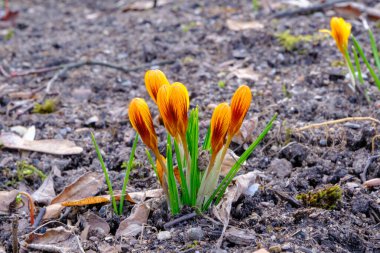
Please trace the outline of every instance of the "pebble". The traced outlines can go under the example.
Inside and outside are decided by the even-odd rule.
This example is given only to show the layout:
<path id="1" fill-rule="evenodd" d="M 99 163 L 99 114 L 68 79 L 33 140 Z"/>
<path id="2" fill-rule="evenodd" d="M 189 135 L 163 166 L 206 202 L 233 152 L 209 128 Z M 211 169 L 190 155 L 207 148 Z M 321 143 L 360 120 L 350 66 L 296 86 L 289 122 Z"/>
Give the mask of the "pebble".
<path id="1" fill-rule="evenodd" d="M 361 127 L 361 125 L 353 123 L 348 122 L 342 125 L 346 126 L 345 127 L 353 129 L 360 129 Z"/>
<path id="2" fill-rule="evenodd" d="M 347 181 L 346 186 L 350 189 L 358 188 L 359 186 L 359 184 L 352 182 L 348 182 Z"/>
<path id="3" fill-rule="evenodd" d="M 201 227 L 193 227 L 195 228 L 191 228 L 186 231 L 186 234 L 189 241 L 200 241 L 202 240 L 204 236 L 204 232 Z"/>
<path id="4" fill-rule="evenodd" d="M 168 231 L 161 231 L 157 234 L 157 238 L 159 241 L 171 239 L 171 237 L 172 237 L 170 232 Z"/>
<path id="5" fill-rule="evenodd" d="M 319 141 L 319 145 L 323 147 L 326 146 L 327 146 L 327 140 L 326 139 L 322 139 Z"/>
<path id="6" fill-rule="evenodd" d="M 282 179 L 286 177 L 289 177 L 292 171 L 292 165 L 288 160 L 284 159 L 279 159 L 275 158 L 270 164 L 268 169 L 268 173 L 269 172 L 279 178 Z"/>

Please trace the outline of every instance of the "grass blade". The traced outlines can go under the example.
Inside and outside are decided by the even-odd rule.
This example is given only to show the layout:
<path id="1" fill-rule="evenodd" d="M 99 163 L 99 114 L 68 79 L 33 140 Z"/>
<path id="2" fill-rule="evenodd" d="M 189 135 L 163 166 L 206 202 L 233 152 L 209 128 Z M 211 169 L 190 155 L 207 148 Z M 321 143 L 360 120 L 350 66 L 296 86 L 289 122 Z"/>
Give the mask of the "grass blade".
<path id="1" fill-rule="evenodd" d="M 355 48 L 359 53 L 361 57 L 368 69 L 371 75 L 375 82 L 375 83 L 379 90 L 380 90 L 380 81 L 370 64 L 365 55 L 364 52 L 359 43 L 353 35 L 352 37 L 353 43 Z"/>
<path id="2" fill-rule="evenodd" d="M 370 39 L 371 47 L 373 54 L 375 62 L 379 72 L 380 72 L 380 62 L 379 55 L 375 39 L 373 33 L 371 29 L 368 29 L 369 37 Z"/>
<path id="3" fill-rule="evenodd" d="M 126 192 L 126 188 L 129 180 L 129 176 L 131 171 L 134 159 L 135 152 L 137 144 L 139 138 L 139 134 L 138 136 L 137 132 L 133 143 L 132 148 L 127 167 L 126 173 L 125 175 L 122 189 L 122 193 L 120 198 L 119 209 L 119 214 L 122 214 L 123 210 L 124 201 Z"/>
<path id="4" fill-rule="evenodd" d="M 267 134 L 272 127 L 274 121 L 277 117 L 277 113 L 276 113 L 269 122 L 261 133 L 256 139 L 249 147 L 241 156 L 231 169 L 229 172 L 216 189 L 208 200 L 203 206 L 202 210 L 205 211 L 209 208 L 213 200 L 216 198 L 215 204 L 216 203 L 218 203 L 223 196 L 226 189 L 238 171 L 242 163 L 247 160 L 250 154 L 254 151 L 256 147 Z"/>
<path id="5" fill-rule="evenodd" d="M 91 131 L 91 138 L 97 154 L 99 162 L 100 162 L 105 178 L 112 201 L 112 205 L 115 213 L 118 214 L 117 205 L 116 207 L 116 202 L 113 191 L 112 186 L 107 169 L 104 162 L 99 148 L 94 135 Z"/>
<path id="6" fill-rule="evenodd" d="M 353 53 L 354 55 L 354 59 L 356 67 L 357 72 L 358 74 L 358 78 L 360 83 L 363 84 L 364 82 L 362 75 L 362 74 L 359 58 L 357 52 L 354 46 L 352 46 Z"/>

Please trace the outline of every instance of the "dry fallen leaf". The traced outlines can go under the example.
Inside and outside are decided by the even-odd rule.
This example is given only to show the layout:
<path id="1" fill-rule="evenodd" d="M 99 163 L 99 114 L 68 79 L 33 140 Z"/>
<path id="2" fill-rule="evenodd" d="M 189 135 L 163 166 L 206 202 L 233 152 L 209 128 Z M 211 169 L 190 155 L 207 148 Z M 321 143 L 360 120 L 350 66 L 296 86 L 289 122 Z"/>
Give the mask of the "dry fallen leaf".
<path id="1" fill-rule="evenodd" d="M 147 0 L 143 1 L 139 0 L 141 1 L 136 1 L 132 3 L 129 4 L 123 8 L 123 12 L 134 11 L 142 11 L 154 8 L 154 2 L 151 0 Z M 171 2 L 171 0 L 157 0 L 156 8 L 157 7 L 162 6 Z"/>
<path id="2" fill-rule="evenodd" d="M 75 143 L 68 140 L 51 139 L 41 140 L 34 140 L 32 141 L 23 139 L 19 136 L 15 134 L 11 133 L 2 133 L 0 136 L 0 145 L 3 145 L 5 148 L 22 150 L 39 152 L 44 153 L 59 155 L 69 155 L 80 154 L 83 150 L 82 148 L 75 145 Z"/>
<path id="3" fill-rule="evenodd" d="M 90 172 L 83 175 L 74 182 L 65 188 L 62 192 L 51 201 L 51 204 L 60 203 L 65 201 L 76 200 L 87 197 L 96 195 L 103 185 L 104 183 L 104 177 L 102 173 L 94 172 Z"/>
<path id="4" fill-rule="evenodd" d="M 150 209 L 145 202 L 141 204 L 137 205 L 136 204 L 133 208 L 130 216 L 121 222 L 116 232 L 116 238 L 123 237 L 133 237 L 137 235 L 141 232 L 143 228 L 143 224 L 147 223 L 147 220 L 149 215 Z"/>
<path id="5" fill-rule="evenodd" d="M 129 196 L 134 200 L 137 202 L 143 202 L 145 199 L 150 198 L 159 198 L 163 196 L 163 190 L 161 189 L 154 189 L 152 190 L 143 191 L 137 192 L 133 192 L 129 193 Z"/>
<path id="6" fill-rule="evenodd" d="M 103 174 L 95 172 L 91 172 L 83 175 L 78 179 L 74 182 L 68 186 L 57 196 L 52 200 L 50 205 L 46 207 L 46 211 L 43 220 L 53 219 L 59 217 L 61 212 L 65 207 L 61 205 L 62 202 L 76 200 L 95 195 L 99 192 L 104 183 L 104 179 Z"/>
<path id="7" fill-rule="evenodd" d="M 9 214 L 9 208 L 12 203 L 13 202 L 14 202 L 16 197 L 19 193 L 19 191 L 17 190 L 13 190 L 11 191 L 0 191 L 0 214 L 4 215 Z"/>
<path id="8" fill-rule="evenodd" d="M 265 26 L 261 23 L 257 21 L 251 20 L 253 21 L 242 21 L 238 20 L 228 19 L 226 22 L 227 27 L 231 30 L 236 31 L 246 30 L 249 29 L 258 30 L 262 30 L 264 27 Z"/>
<path id="9" fill-rule="evenodd" d="M 233 137 L 232 141 L 237 144 L 242 145 L 246 143 L 254 141 L 253 140 L 253 132 L 257 124 L 257 117 L 252 117 L 252 118 L 245 120 L 244 120 L 242 125 L 238 133 Z"/>
<path id="10" fill-rule="evenodd" d="M 92 196 L 76 200 L 62 202 L 61 205 L 64 206 L 80 206 L 96 204 L 109 203 L 111 202 L 111 196 L 109 195 L 105 195 L 101 196 Z M 135 204 L 136 202 L 130 197 L 128 193 L 126 193 L 125 201 L 126 200 L 130 202 L 130 203 Z M 120 199 L 121 195 L 116 195 L 115 198 L 118 202 Z"/>
<path id="11" fill-rule="evenodd" d="M 229 241 L 235 244 L 239 245 L 243 245 L 248 246 L 246 245 L 251 245 L 255 242 L 256 238 L 253 232 L 246 229 L 242 230 L 243 229 L 238 229 L 234 227 L 231 227 L 227 229 L 225 233 L 225 238 Z"/>
<path id="12" fill-rule="evenodd" d="M 221 166 L 221 170 L 220 174 L 223 176 L 226 176 L 232 167 L 237 161 L 240 157 L 234 153 L 231 149 L 228 149 L 225 157 L 223 161 Z M 242 162 L 242 166 L 244 166 L 246 165 L 246 161 L 245 160 L 243 164 Z"/>
<path id="13" fill-rule="evenodd" d="M 55 196 L 54 183 L 53 179 L 54 173 L 52 172 L 50 172 L 48 176 L 43 182 L 39 188 L 32 194 L 33 199 L 37 202 L 41 204 L 45 204 L 46 205 L 50 204 L 50 202 Z"/>
<path id="14" fill-rule="evenodd" d="M 47 229 L 45 233 L 41 234 L 37 233 L 30 233 L 26 239 L 26 240 L 20 243 L 22 248 L 47 252 L 56 252 L 65 253 L 84 252 L 82 247 L 77 236 L 70 231 L 65 229 L 64 227 L 58 227 L 56 228 Z"/>
<path id="15" fill-rule="evenodd" d="M 248 67 L 248 68 L 237 69 L 232 72 L 232 74 L 236 76 L 237 78 L 242 79 L 257 81 L 259 80 L 260 76 L 257 72 L 255 72 L 252 68 Z"/>
<path id="16" fill-rule="evenodd" d="M 345 17 L 349 16 L 355 18 L 357 18 L 364 15 L 369 19 L 373 21 L 376 21 L 380 19 L 380 10 L 372 7 L 368 7 L 365 5 L 361 3 L 351 2 L 347 3 L 335 4 L 334 8 L 337 13 L 339 13 L 339 16 L 345 16 Z"/>
<path id="17" fill-rule="evenodd" d="M 213 207 L 212 211 L 216 218 L 222 222 L 224 226 L 222 232 L 222 234 L 217 243 L 219 248 L 223 240 L 224 234 L 229 223 L 230 215 L 232 204 L 234 202 L 242 195 L 257 178 L 260 173 L 261 172 L 255 171 L 245 174 L 241 175 L 234 178 L 233 183 L 228 187 L 224 196 L 218 205 Z"/>
<path id="18" fill-rule="evenodd" d="M 88 236 L 94 233 L 100 232 L 104 235 L 108 235 L 110 231 L 110 227 L 108 223 L 102 218 L 89 211 L 83 216 L 81 216 L 81 221 L 83 221 L 83 226 L 84 228 L 81 234 L 81 239 L 85 241 L 88 237 Z"/>

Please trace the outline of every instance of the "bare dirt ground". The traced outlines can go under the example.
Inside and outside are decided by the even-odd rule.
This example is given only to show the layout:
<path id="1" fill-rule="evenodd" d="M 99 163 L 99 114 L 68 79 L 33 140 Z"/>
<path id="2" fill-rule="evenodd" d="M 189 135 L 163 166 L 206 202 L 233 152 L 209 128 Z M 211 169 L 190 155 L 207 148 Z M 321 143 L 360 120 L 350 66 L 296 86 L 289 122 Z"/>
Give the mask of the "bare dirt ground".
<path id="1" fill-rule="evenodd" d="M 332 38 L 322 36 L 317 30 L 329 27 L 330 18 L 338 14 L 334 8 L 302 15 L 293 15 L 278 19 L 271 18 L 272 13 L 264 6 L 258 11 L 253 11 L 251 1 L 212 0 L 208 1 L 175 1 L 154 8 L 121 11 L 130 5 L 130 1 L 65 1 L 11 1 L 11 8 L 19 12 L 16 19 L 0 23 L 0 65 L 4 70 L 0 76 L 0 132 L 10 132 L 13 126 L 36 127 L 36 139 L 69 139 L 84 149 L 80 155 L 60 156 L 34 152 L 23 152 L 4 148 L 0 150 L 0 190 L 7 191 L 15 189 L 33 193 L 41 186 L 43 180 L 35 174 L 19 178 L 17 173 L 20 161 L 33 165 L 47 175 L 53 171 L 54 190 L 56 194 L 87 172 L 102 172 L 88 130 L 94 131 L 116 190 L 121 190 L 125 171 L 121 164 L 129 159 L 134 133 L 127 117 L 127 107 L 130 100 L 136 96 L 145 98 L 156 116 L 158 111 L 145 89 L 143 76 L 147 69 L 158 67 L 165 72 L 169 80 L 185 83 L 190 93 L 191 107 L 199 106 L 201 123 L 200 135 L 205 135 L 214 104 L 230 100 L 232 93 L 240 84 L 247 84 L 253 92 L 253 101 L 247 117 L 256 124 L 251 136 L 257 136 L 275 112 L 279 115 L 272 130 L 249 159 L 239 174 L 255 171 L 263 172 L 258 192 L 251 197 L 242 196 L 233 205 L 229 227 L 242 229 L 251 237 L 248 241 L 225 235 L 219 252 L 252 252 L 256 249 L 265 248 L 273 252 L 380 252 L 380 208 L 379 187 L 366 188 L 361 184 L 366 180 L 380 177 L 380 166 L 377 158 L 370 159 L 379 152 L 378 140 L 372 141 L 380 126 L 372 121 L 353 121 L 297 132 L 296 128 L 310 124 L 348 117 L 370 117 L 380 119 L 379 92 L 367 72 L 365 77 L 372 103 L 367 103 L 360 94 L 352 94 L 347 87 L 346 70 Z M 131 237 L 121 239 L 114 236 L 121 221 L 131 214 L 132 205 L 127 205 L 122 217 L 112 215 L 112 205 L 96 205 L 62 210 L 61 217 L 35 231 L 43 234 L 47 229 L 63 226 L 71 232 L 86 252 L 211 252 L 222 232 L 222 226 L 210 212 L 179 223 L 167 229 L 171 237 L 160 241 L 157 236 L 167 222 L 178 217 L 170 217 L 162 201 L 152 209 L 143 232 Z M 335 184 L 342 188 L 342 197 L 335 208 L 331 210 L 294 204 L 291 200 L 301 193 Z M 136 161 L 130 177 L 129 190 L 140 191 L 159 188 L 155 175 L 145 156 L 144 146 L 139 142 L 136 154 Z M 20 73 L 27 70 L 54 66 L 79 61 L 105 62 L 124 67 L 126 71 L 95 65 L 84 66 L 67 71 L 51 82 L 57 71 L 7 78 L 6 73 Z M 2 215 L 0 219 L 0 252 L 12 252 L 12 215 Z M 362 43 L 369 55 L 368 37 L 359 18 L 344 16 L 353 26 L 352 32 Z M 276 36 L 288 30 L 292 35 L 312 35 L 309 39 L 300 42 L 288 51 Z M 23 242 L 30 231 L 28 212 L 25 208 L 18 211 L 18 240 Z M 42 102 L 48 98 L 57 99 L 57 111 L 47 114 L 32 113 L 34 104 Z M 88 214 L 95 215 L 107 229 L 101 230 L 93 229 L 84 236 L 85 221 Z M 278 1 L 269 1 L 274 12 L 300 7 Z M 228 20 L 254 21 L 253 27 L 243 29 L 228 25 Z M 376 38 L 380 42 L 380 25 L 375 21 L 369 21 Z M 234 144 L 233 148 L 238 155 L 244 151 L 244 145 Z M 107 188 L 103 182 L 97 195 L 107 194 Z M 371 9 L 377 1 L 360 1 Z M 162 126 L 157 133 L 163 141 L 165 136 Z M 37 203 L 36 214 L 46 205 Z M 179 217 L 193 211 L 185 210 Z M 45 89 L 51 81 L 49 93 Z"/>

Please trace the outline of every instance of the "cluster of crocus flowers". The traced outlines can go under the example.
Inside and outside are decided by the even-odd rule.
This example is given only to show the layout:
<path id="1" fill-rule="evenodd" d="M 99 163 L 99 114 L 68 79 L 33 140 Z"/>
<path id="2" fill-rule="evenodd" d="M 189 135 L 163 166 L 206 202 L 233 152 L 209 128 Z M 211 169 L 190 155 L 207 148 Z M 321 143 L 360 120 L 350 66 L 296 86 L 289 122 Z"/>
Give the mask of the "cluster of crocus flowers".
<path id="1" fill-rule="evenodd" d="M 173 188 L 169 181 L 171 177 L 176 179 L 181 188 L 181 199 L 184 204 L 201 207 L 204 201 L 208 199 L 217 186 L 222 162 L 234 135 L 238 133 L 251 102 L 252 96 L 249 87 L 245 85 L 239 87 L 232 97 L 231 104 L 221 103 L 215 109 L 212 116 L 210 127 L 211 158 L 207 170 L 203 172 L 197 168 L 198 144 L 198 122 L 197 109 L 193 109 L 191 116 L 197 115 L 194 122 L 194 117 L 189 117 L 189 95 L 185 86 L 180 82 L 169 83 L 164 73 L 159 70 L 148 70 L 145 76 L 145 84 L 149 94 L 158 107 L 158 111 L 169 136 L 173 137 L 175 146 L 178 166 L 173 169 L 171 154 L 166 158 L 158 151 L 157 136 L 153 124 L 152 117 L 147 104 L 142 98 L 135 98 L 130 102 L 128 114 L 133 127 L 139 134 L 144 144 L 156 155 L 156 171 L 161 185 L 168 197 L 172 191 L 177 191 L 177 185 Z M 171 150 L 171 138 L 168 138 L 168 149 Z"/>

